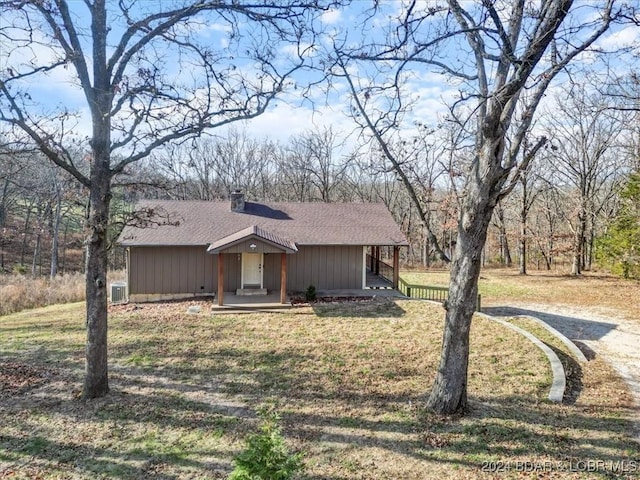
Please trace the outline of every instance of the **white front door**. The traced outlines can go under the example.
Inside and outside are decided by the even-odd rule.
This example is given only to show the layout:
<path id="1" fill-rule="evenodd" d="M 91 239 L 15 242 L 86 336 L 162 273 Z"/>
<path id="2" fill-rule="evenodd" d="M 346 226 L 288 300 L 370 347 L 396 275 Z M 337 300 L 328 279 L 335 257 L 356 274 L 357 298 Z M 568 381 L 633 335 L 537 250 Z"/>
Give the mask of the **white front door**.
<path id="1" fill-rule="evenodd" d="M 251 287 L 263 288 L 262 265 L 262 253 L 242 253 L 242 288 Z"/>

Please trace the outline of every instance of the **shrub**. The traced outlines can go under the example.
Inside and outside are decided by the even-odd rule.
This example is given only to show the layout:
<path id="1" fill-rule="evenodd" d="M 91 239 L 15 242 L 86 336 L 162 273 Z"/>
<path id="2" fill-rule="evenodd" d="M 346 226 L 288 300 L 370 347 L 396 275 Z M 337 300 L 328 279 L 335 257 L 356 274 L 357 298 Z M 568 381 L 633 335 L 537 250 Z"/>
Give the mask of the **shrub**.
<path id="1" fill-rule="evenodd" d="M 313 285 L 309 285 L 305 293 L 305 299 L 310 302 L 315 301 L 317 297 L 316 291 L 316 287 Z"/>
<path id="2" fill-rule="evenodd" d="M 234 458 L 235 467 L 227 480 L 289 480 L 297 473 L 303 471 L 302 453 L 291 454 L 286 446 L 278 424 L 279 417 L 273 412 L 263 410 L 257 413 L 262 418 L 262 422 L 259 433 L 250 436 L 243 451 Z"/>
<path id="3" fill-rule="evenodd" d="M 608 227 L 606 234 L 597 241 L 596 248 L 596 257 L 603 264 L 610 267 L 612 272 L 628 279 L 640 279 L 640 172 L 631 174 L 625 186 L 620 194 L 621 204 L 619 211 Z"/>
<path id="4" fill-rule="evenodd" d="M 26 265 L 15 265 L 13 269 L 13 273 L 20 275 L 24 275 L 26 274 L 28 270 Z"/>

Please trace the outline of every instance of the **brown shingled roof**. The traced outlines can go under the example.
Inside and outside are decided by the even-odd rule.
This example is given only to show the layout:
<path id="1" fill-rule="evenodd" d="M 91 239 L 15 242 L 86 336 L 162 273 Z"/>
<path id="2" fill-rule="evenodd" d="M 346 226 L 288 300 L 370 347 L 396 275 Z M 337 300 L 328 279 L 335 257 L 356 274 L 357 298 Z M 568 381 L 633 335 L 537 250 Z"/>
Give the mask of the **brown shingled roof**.
<path id="1" fill-rule="evenodd" d="M 224 238 L 217 240 L 210 245 L 207 251 L 217 253 L 221 250 L 245 239 L 250 238 L 258 238 L 270 244 L 274 245 L 292 253 L 298 250 L 294 242 L 287 239 L 281 238 L 253 224 L 251 227 L 246 228 Z"/>
<path id="2" fill-rule="evenodd" d="M 209 245 L 243 230 L 254 226 L 283 241 L 294 242 L 299 245 L 408 245 L 406 238 L 384 204 L 370 203 L 262 203 L 246 202 L 244 212 L 231 212 L 229 202 L 153 200 L 139 201 L 137 208 L 152 209 L 170 225 L 153 225 L 142 228 L 126 226 L 118 240 L 121 245 L 129 246 Z"/>

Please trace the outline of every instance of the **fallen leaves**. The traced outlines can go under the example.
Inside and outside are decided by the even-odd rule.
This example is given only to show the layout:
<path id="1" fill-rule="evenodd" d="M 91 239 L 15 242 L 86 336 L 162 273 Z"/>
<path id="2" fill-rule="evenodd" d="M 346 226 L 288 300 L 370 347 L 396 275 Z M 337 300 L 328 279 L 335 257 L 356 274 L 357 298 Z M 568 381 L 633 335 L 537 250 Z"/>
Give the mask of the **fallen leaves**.
<path id="1" fill-rule="evenodd" d="M 24 363 L 9 361 L 0 363 L 0 398 L 18 395 L 22 394 L 31 389 L 40 386 L 49 381 L 57 374 L 54 369 L 40 365 L 28 365 Z"/>

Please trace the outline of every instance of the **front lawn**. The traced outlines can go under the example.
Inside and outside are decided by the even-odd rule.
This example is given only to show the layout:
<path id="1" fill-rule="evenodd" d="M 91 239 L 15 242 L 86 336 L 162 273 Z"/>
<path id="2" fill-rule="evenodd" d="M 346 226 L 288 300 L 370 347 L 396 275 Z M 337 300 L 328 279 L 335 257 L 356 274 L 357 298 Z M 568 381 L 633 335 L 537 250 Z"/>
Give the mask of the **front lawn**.
<path id="1" fill-rule="evenodd" d="M 546 402 L 551 376 L 544 356 L 525 339 L 499 325 L 479 317 L 473 321 L 469 386 L 470 413 L 464 418 L 441 418 L 424 411 L 421 405 L 435 373 L 441 342 L 443 308 L 425 302 L 381 300 L 354 304 L 329 304 L 296 309 L 283 313 L 211 316 L 204 301 L 201 314 L 186 314 L 189 302 L 113 307 L 110 317 L 110 394 L 106 398 L 85 402 L 78 399 L 82 377 L 85 334 L 82 303 L 51 307 L 0 317 L 0 478 L 225 478 L 232 469 L 232 458 L 242 448 L 245 438 L 258 429 L 257 407 L 271 405 L 282 417 L 283 432 L 291 449 L 305 452 L 306 479 L 396 479 L 521 477 L 516 465 L 535 467 L 557 478 L 584 478 L 583 473 L 574 471 L 578 461 L 601 462 L 595 478 L 624 478 L 640 455 L 637 444 L 630 440 L 631 399 L 624 385 L 599 358 L 579 370 L 578 396 L 563 406 Z M 511 472 L 495 473 L 499 468 L 508 466 Z"/>

